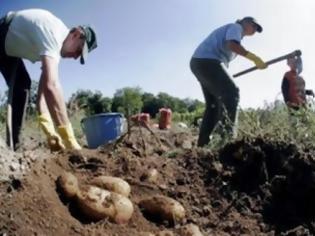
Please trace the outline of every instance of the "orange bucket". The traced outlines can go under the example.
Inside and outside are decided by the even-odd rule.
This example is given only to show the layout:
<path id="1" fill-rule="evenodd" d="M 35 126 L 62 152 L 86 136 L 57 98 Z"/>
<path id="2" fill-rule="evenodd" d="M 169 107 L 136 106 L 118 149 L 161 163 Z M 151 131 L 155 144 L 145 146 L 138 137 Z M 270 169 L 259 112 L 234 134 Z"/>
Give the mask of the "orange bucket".
<path id="1" fill-rule="evenodd" d="M 172 113 L 171 109 L 167 108 L 161 108 L 159 111 L 160 115 L 159 122 L 159 129 L 169 129 L 171 127 L 171 123 Z"/>

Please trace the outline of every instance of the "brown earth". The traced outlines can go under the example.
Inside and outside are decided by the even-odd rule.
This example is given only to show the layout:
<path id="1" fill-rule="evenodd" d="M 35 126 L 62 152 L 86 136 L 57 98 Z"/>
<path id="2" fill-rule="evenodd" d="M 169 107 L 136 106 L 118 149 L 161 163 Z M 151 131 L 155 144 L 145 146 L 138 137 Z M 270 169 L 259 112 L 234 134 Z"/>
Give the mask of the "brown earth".
<path id="1" fill-rule="evenodd" d="M 22 178 L 13 178 L 9 181 L 0 183 L 0 235 L 88 235 L 133 236 L 141 235 L 141 232 L 150 232 L 157 236 L 160 231 L 168 230 L 177 236 L 181 226 L 190 223 L 197 224 L 204 235 L 314 235 L 315 197 L 315 178 L 314 151 L 301 148 L 295 145 L 258 138 L 249 140 L 240 140 L 229 144 L 215 154 L 208 150 L 195 147 L 195 137 L 189 132 L 155 131 L 155 136 L 145 129 L 134 128 L 130 135 L 122 138 L 115 143 L 103 146 L 96 150 L 85 149 L 79 152 L 65 152 L 50 154 L 41 147 L 27 154 L 37 156 L 44 155 L 32 164 L 29 172 Z M 121 177 L 131 185 L 132 190 L 130 198 L 134 205 L 135 211 L 129 223 L 122 225 L 112 223 L 105 219 L 97 222 L 89 222 L 77 211 L 75 206 L 63 199 L 56 187 L 56 179 L 66 170 L 74 174 L 84 184 L 95 176 L 106 175 Z M 187 212 L 184 222 L 178 222 L 173 225 L 144 215 L 138 206 L 138 202 L 145 197 L 160 194 L 174 198 L 184 206 Z M 148 182 L 142 177 L 146 170 L 156 168 L 159 173 L 157 181 L 153 183 Z"/>

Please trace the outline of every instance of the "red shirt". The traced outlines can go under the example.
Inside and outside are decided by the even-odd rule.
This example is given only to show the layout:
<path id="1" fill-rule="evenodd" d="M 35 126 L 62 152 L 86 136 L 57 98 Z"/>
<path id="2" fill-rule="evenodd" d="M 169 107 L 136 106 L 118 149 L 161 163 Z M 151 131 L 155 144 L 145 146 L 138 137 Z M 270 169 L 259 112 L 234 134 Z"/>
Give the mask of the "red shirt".
<path id="1" fill-rule="evenodd" d="M 294 71 L 290 70 L 290 71 L 286 72 L 283 79 L 282 84 L 282 91 L 284 98 L 285 102 L 290 106 L 292 105 L 296 107 L 303 105 L 305 105 L 306 101 L 305 90 L 305 80 Z"/>

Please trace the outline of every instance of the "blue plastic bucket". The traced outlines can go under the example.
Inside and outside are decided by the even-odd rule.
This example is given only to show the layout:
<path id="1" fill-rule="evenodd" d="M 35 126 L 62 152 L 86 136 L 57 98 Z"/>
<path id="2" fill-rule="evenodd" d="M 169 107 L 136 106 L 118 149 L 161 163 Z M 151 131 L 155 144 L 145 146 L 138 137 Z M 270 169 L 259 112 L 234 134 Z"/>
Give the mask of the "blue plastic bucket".
<path id="1" fill-rule="evenodd" d="M 125 124 L 125 119 L 122 113 L 102 113 L 81 119 L 81 123 L 82 129 L 85 134 L 89 148 L 96 148 L 101 145 L 107 143 L 116 139 L 123 133 Z"/>

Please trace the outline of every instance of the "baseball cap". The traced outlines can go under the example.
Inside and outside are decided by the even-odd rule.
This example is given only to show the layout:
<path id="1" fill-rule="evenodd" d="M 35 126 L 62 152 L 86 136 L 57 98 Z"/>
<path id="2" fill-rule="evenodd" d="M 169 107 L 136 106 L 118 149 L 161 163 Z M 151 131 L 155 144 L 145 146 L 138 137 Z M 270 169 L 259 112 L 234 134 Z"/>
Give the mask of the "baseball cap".
<path id="1" fill-rule="evenodd" d="M 97 47 L 97 43 L 95 31 L 89 26 L 83 25 L 78 26 L 80 27 L 84 34 L 85 40 L 80 59 L 80 63 L 84 65 L 87 58 L 88 53 L 90 52 Z"/>
<path id="2" fill-rule="evenodd" d="M 246 17 L 245 17 L 241 20 L 239 21 L 244 22 L 250 22 L 256 25 L 257 27 L 257 32 L 261 33 L 263 31 L 263 27 L 259 24 L 255 18 L 248 16 Z"/>

